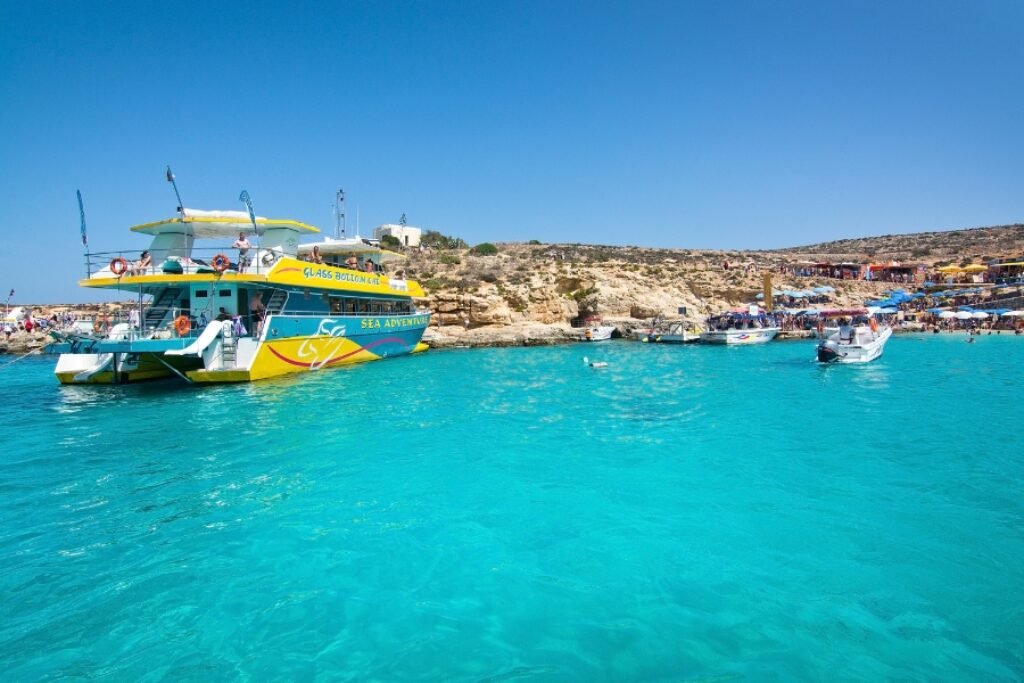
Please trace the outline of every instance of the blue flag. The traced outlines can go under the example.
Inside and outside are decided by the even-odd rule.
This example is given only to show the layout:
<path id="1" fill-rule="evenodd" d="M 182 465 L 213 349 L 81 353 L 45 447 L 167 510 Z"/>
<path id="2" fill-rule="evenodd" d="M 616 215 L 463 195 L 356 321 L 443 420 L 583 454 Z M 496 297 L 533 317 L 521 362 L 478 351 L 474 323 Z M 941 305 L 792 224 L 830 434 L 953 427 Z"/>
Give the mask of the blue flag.
<path id="1" fill-rule="evenodd" d="M 256 230 L 256 220 L 251 200 L 247 191 L 243 189 L 238 199 L 244 203 L 248 211 L 254 230 Z"/>
<path id="2" fill-rule="evenodd" d="M 86 222 L 83 202 L 80 190 L 76 190 L 77 197 L 80 210 L 80 224 L 81 238 L 84 246 L 88 249 L 87 238 Z"/>

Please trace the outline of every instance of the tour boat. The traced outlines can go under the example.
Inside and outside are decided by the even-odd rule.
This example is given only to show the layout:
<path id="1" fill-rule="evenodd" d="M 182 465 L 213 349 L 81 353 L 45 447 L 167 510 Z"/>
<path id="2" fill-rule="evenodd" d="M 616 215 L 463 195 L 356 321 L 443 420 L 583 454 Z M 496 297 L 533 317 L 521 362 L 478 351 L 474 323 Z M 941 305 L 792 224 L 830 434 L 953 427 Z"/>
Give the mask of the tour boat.
<path id="1" fill-rule="evenodd" d="M 873 361 L 882 355 L 885 345 L 891 336 L 893 330 L 887 325 L 881 324 L 873 317 L 864 317 L 867 311 L 860 309 L 821 312 L 818 326 L 825 329 L 819 331 L 822 337 L 816 348 L 817 361 L 824 363 L 865 363 Z M 828 334 L 824 322 L 825 317 L 832 318 L 849 318 L 842 321 L 838 329 L 833 334 Z"/>
<path id="2" fill-rule="evenodd" d="M 416 310 L 412 299 L 424 296 L 419 283 L 383 272 L 383 266 L 399 262 L 405 257 L 356 238 L 299 245 L 300 237 L 317 234 L 318 228 L 294 220 L 265 218 L 238 211 L 203 211 L 182 209 L 179 216 L 132 227 L 132 231 L 153 237 L 150 246 L 138 259 L 128 261 L 126 252 L 88 255 L 88 277 L 78 283 L 85 288 L 120 291 L 138 301 L 128 319 L 111 327 L 106 320 L 97 320 L 92 333 L 57 333 L 47 352 L 59 354 L 55 373 L 62 384 L 118 384 L 174 376 L 190 383 L 245 382 L 418 352 L 428 347 L 420 340 L 430 320 L 429 313 Z M 242 233 L 254 242 L 247 248 L 196 248 L 200 239 L 228 243 Z"/>
<path id="3" fill-rule="evenodd" d="M 737 314 L 733 313 L 716 316 L 709 318 L 707 325 L 708 329 L 700 334 L 700 342 L 711 344 L 746 345 L 764 343 L 774 340 L 780 328 L 772 324 L 766 316 L 761 315 Z"/>

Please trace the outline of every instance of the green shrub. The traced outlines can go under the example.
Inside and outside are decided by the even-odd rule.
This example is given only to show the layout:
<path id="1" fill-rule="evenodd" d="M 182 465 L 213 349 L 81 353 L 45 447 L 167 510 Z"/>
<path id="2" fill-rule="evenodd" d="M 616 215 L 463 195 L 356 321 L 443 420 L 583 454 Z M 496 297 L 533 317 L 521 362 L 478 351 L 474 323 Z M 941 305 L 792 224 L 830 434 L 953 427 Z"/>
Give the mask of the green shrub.
<path id="1" fill-rule="evenodd" d="M 448 265 L 457 265 L 462 263 L 460 257 L 454 254 L 442 254 L 439 258 L 440 263 Z"/>
<path id="2" fill-rule="evenodd" d="M 391 250 L 403 250 L 403 243 L 396 237 L 392 235 L 383 235 L 380 240 L 380 247 Z"/>
<path id="3" fill-rule="evenodd" d="M 498 253 L 498 250 L 496 246 L 490 243 L 482 243 L 475 246 L 470 250 L 472 254 L 481 255 L 494 255 Z"/>

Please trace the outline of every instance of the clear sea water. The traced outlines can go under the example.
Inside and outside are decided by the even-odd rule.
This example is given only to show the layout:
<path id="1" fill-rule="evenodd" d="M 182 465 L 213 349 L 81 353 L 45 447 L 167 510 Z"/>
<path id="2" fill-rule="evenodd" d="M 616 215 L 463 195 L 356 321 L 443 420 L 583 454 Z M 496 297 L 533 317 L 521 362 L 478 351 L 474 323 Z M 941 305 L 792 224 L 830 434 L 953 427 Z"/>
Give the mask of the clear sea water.
<path id="1" fill-rule="evenodd" d="M 0 668 L 3 680 L 680 681 L 1020 681 L 1024 675 L 1024 339 L 993 335 L 967 345 L 963 336 L 895 337 L 881 360 L 865 367 L 815 365 L 811 342 L 779 342 L 751 348 L 675 347 L 632 343 L 434 352 L 277 381 L 200 389 L 170 384 L 109 388 L 59 387 L 52 376 L 52 359 L 28 359 L 2 369 L 4 445 L 0 470 Z M 605 371 L 584 367 L 583 356 L 610 362 Z"/>

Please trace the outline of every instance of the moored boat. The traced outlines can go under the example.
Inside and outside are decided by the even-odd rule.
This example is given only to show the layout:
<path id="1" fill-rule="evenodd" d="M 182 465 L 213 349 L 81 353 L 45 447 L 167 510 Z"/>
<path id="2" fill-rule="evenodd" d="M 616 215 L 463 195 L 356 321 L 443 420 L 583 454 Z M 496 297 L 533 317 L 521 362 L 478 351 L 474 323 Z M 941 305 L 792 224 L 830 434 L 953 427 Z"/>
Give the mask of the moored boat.
<path id="1" fill-rule="evenodd" d="M 150 247 L 130 262 L 126 252 L 89 255 L 89 275 L 78 284 L 89 289 L 118 290 L 139 299 L 130 321 L 103 331 L 58 334 L 47 352 L 60 354 L 55 373 L 64 384 L 126 383 L 172 376 L 193 383 L 244 382 L 417 352 L 427 348 L 420 340 L 431 316 L 414 308 L 413 298 L 424 294 L 418 283 L 384 273 L 384 265 L 400 262 L 404 257 L 360 240 L 327 240 L 299 246 L 299 238 L 320 232 L 311 225 L 288 219 L 268 219 L 236 211 L 207 212 L 183 209 L 179 217 L 133 226 L 132 231 L 152 236 Z M 238 235 L 234 247 L 196 248 L 196 241 L 209 240 L 225 243 Z"/>
<path id="2" fill-rule="evenodd" d="M 772 319 L 763 314 L 755 315 L 744 313 L 729 313 L 710 317 L 707 322 L 707 329 L 700 334 L 700 342 L 711 344 L 746 345 L 764 343 L 773 340 L 778 333 L 780 328 L 773 323 Z"/>
<path id="3" fill-rule="evenodd" d="M 616 327 L 602 324 L 602 320 L 596 317 L 586 318 L 581 327 L 582 331 L 580 339 L 582 341 L 592 342 L 610 340 L 613 334 L 616 330 Z"/>
<path id="4" fill-rule="evenodd" d="M 673 320 L 671 321 L 658 321 L 649 328 L 634 331 L 634 338 L 639 341 L 653 343 L 689 343 L 699 341 L 700 333 L 692 328 L 686 320 Z"/>

